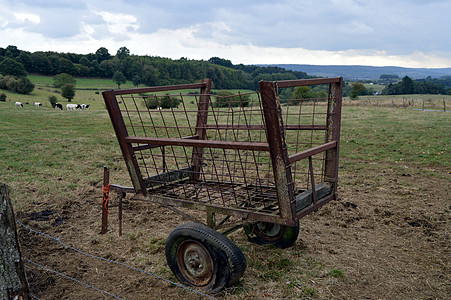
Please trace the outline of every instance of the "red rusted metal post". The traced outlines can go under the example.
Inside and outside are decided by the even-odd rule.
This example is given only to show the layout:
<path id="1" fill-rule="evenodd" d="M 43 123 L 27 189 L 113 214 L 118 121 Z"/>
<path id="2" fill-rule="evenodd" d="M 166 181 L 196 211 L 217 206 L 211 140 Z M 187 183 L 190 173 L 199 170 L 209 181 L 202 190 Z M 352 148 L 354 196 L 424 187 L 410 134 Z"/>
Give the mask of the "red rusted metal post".
<path id="1" fill-rule="evenodd" d="M 105 165 L 104 170 L 103 189 L 102 188 L 103 193 L 102 208 L 102 221 L 101 234 L 105 234 L 107 232 L 108 228 L 108 201 L 104 201 L 106 196 L 108 197 L 110 195 L 105 195 L 105 189 L 109 184 L 109 170 Z"/>
<path id="2" fill-rule="evenodd" d="M 122 201 L 125 196 L 125 193 L 123 192 L 121 192 L 121 197 L 119 198 L 118 211 L 119 229 L 119 236 L 122 236 L 122 211 L 123 203 Z"/>
<path id="3" fill-rule="evenodd" d="M 211 79 L 204 79 L 203 82 L 205 86 L 201 88 L 200 93 L 197 116 L 196 127 L 196 135 L 198 136 L 198 140 L 202 141 L 206 139 L 206 129 L 208 113 L 210 101 L 211 83 Z M 197 181 L 199 177 L 201 169 L 201 164 L 203 153 L 203 148 L 199 147 L 194 147 L 193 150 L 192 164 L 193 168 L 193 173 L 190 180 Z"/>
<path id="4" fill-rule="evenodd" d="M 293 183 L 292 178 L 290 164 L 287 151 L 287 147 L 285 142 L 283 124 L 282 120 L 280 102 L 277 93 L 277 82 L 270 82 L 260 81 L 259 84 L 261 94 L 264 117 L 266 124 L 266 133 L 273 170 L 274 177 L 280 212 L 281 217 L 295 225 L 295 220 L 296 209 L 294 201 Z"/>
<path id="5" fill-rule="evenodd" d="M 327 117 L 327 125 L 326 142 L 336 142 L 336 147 L 326 151 L 325 180 L 332 183 L 334 188 L 334 198 L 337 192 L 338 167 L 339 157 L 340 129 L 341 121 L 342 97 L 342 91 L 343 79 L 340 77 L 338 82 L 333 82 L 329 84 L 329 93 Z"/>
<path id="6" fill-rule="evenodd" d="M 125 139 L 129 136 L 119 107 L 117 101 L 115 101 L 115 91 L 105 91 L 102 93 L 115 131 L 123 154 L 124 159 L 128 169 L 131 179 L 136 190 L 136 192 L 146 195 L 147 193 L 143 178 L 138 165 L 131 143 L 127 143 Z"/>

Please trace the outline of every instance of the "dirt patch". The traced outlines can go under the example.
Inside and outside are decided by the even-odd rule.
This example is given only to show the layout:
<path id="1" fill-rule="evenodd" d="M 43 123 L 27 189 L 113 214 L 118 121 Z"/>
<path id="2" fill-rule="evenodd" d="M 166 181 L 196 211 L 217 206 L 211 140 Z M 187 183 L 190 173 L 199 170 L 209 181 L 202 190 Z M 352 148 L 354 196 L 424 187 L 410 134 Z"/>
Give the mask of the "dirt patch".
<path id="1" fill-rule="evenodd" d="M 248 261 L 248 267 L 239 285 L 213 296 L 218 299 L 297 299 L 302 298 L 325 299 L 445 299 L 451 294 L 450 249 L 451 190 L 449 170 L 435 168 L 433 177 L 421 167 L 367 164 L 364 170 L 357 172 L 345 167 L 340 170 L 339 200 L 302 219 L 299 239 L 293 247 L 283 250 L 251 244 L 240 231 L 230 237 L 244 252 Z M 17 219 L 32 228 L 50 235 L 81 251 L 144 270 L 147 274 L 110 262 L 82 254 L 64 246 L 53 239 L 31 232 L 20 226 L 20 241 L 24 257 L 49 268 L 122 298 L 131 299 L 200 299 L 204 297 L 170 284 L 149 274 L 156 274 L 172 281 L 176 281 L 166 264 L 164 254 L 164 243 L 168 235 L 176 226 L 185 222 L 180 216 L 167 209 L 155 205 L 128 200 L 124 202 L 124 233 L 120 238 L 117 233 L 117 200 L 111 200 L 110 232 L 100 236 L 100 206 L 101 188 L 97 184 L 77 190 L 72 199 L 42 199 L 16 214 Z M 32 292 L 41 299 L 114 299 L 86 286 L 67 279 L 30 263 L 25 264 Z"/>

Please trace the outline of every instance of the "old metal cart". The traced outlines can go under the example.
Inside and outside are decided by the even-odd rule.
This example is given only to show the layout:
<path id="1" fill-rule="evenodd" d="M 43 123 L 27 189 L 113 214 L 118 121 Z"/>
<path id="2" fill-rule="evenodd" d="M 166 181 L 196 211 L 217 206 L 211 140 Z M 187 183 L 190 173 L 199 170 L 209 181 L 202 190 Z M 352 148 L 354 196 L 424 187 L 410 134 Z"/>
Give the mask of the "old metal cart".
<path id="1" fill-rule="evenodd" d="M 281 81 L 260 81 L 260 92 L 214 95 L 211 91 L 212 81 L 208 79 L 192 84 L 105 91 L 103 95 L 133 186 L 129 188 L 116 185 L 108 185 L 120 193 L 133 192 L 135 199 L 156 202 L 194 221 L 177 227 L 169 236 L 166 243 L 166 257 L 169 266 L 182 283 L 211 292 L 216 292 L 237 282 L 246 268 L 246 259 L 240 249 L 224 235 L 242 227 L 250 241 L 259 244 L 272 244 L 280 248 L 290 247 L 296 240 L 299 232 L 299 219 L 337 197 L 337 189 L 342 89 L 342 78 L 321 78 L 316 79 Z M 206 211 L 205 225 L 198 219 L 199 211 Z"/>

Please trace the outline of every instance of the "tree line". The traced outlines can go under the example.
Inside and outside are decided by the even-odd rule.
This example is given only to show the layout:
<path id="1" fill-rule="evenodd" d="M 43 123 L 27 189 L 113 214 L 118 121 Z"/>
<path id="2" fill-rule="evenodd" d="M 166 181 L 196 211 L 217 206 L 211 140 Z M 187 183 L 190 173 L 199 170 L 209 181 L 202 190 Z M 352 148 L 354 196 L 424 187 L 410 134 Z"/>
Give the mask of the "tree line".
<path id="1" fill-rule="evenodd" d="M 278 67 L 269 67 L 247 66 L 242 64 L 233 65 L 230 60 L 214 57 L 207 60 L 193 60 L 183 57 L 177 60 L 155 56 L 140 56 L 130 54 L 130 50 L 125 47 L 118 49 L 115 55 L 111 55 L 105 47 L 101 47 L 94 53 L 87 54 L 61 53 L 50 51 L 44 51 L 30 52 L 21 50 L 11 45 L 5 48 L 0 48 L 0 73 L 19 77 L 31 72 L 46 75 L 54 75 L 65 73 L 75 77 L 92 77 L 113 78 L 118 85 L 124 83 L 124 78 L 133 82 L 136 86 L 142 83 L 149 86 L 190 83 L 205 78 L 212 78 L 215 89 L 244 89 L 257 90 L 259 80 L 284 80 L 310 78 L 305 72 L 291 71 Z"/>
<path id="2" fill-rule="evenodd" d="M 419 94 L 442 94 L 451 95 L 451 76 L 449 76 L 438 78 L 431 78 L 430 76 L 424 79 L 414 80 L 407 76 L 405 76 L 399 82 L 394 84 L 392 83 L 386 86 L 382 92 L 382 94 L 389 95 Z"/>

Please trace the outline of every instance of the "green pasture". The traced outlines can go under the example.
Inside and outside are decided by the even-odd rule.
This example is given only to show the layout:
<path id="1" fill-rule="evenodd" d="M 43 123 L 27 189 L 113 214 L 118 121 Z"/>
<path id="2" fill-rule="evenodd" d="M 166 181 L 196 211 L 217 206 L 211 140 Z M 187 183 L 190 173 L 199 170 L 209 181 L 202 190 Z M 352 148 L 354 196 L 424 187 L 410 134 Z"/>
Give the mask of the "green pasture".
<path id="1" fill-rule="evenodd" d="M 75 199 L 74 206 L 64 209 L 72 212 L 80 208 L 76 205 L 100 205 L 103 174 L 103 166 L 107 165 L 111 169 L 110 182 L 130 186 L 130 180 L 108 115 L 99 97 L 91 101 L 96 104 L 95 109 L 84 111 L 55 110 L 48 105 L 41 108 L 26 104 L 24 108 L 16 108 L 12 102 L 0 102 L 0 181 L 9 185 L 16 212 L 20 213 L 71 203 L 71 199 Z M 401 175 L 415 173 L 432 178 L 450 178 L 451 113 L 436 111 L 420 111 L 367 106 L 343 106 L 340 154 L 339 185 L 355 184 L 355 178 L 371 170 L 379 169 L 381 175 L 388 167 Z M 337 266 L 328 267 L 321 261 L 317 261 L 299 251 L 292 253 L 273 248 L 262 248 L 266 251 L 252 251 L 253 247 L 246 244 L 243 249 L 248 257 L 248 273 L 262 281 L 272 281 L 284 288 L 281 294 L 301 298 L 311 298 L 316 292 L 313 281 L 335 278 L 346 278 L 346 274 Z M 44 90 L 35 90 L 33 98 L 44 94 Z M 245 285 L 236 289 L 235 293 L 245 293 Z M 378 180 L 380 175 L 375 175 L 372 180 Z M 169 276 L 167 271 L 163 271 L 163 276 Z"/>
<path id="2" fill-rule="evenodd" d="M 33 106 L 33 102 L 41 102 L 44 107 L 51 107 L 50 103 L 48 100 L 49 96 L 56 96 L 58 100 L 64 107 L 69 102 L 60 95 L 60 89 L 53 87 L 53 76 L 32 75 L 28 75 L 28 77 L 35 85 L 34 91 L 28 95 L 24 95 L 10 92 L 6 90 L 0 90 L 0 92 L 5 94 L 7 97 L 7 101 L 13 106 L 16 101 Z M 89 104 L 91 110 L 104 110 L 105 107 L 102 95 L 101 96 L 102 91 L 113 89 L 117 89 L 117 86 L 112 79 L 100 78 L 76 78 L 76 93 L 72 103 L 83 104 Z M 126 84 L 121 85 L 121 89 L 134 88 L 133 83 L 128 80 Z M 254 91 L 242 90 L 230 90 L 231 92 L 238 93 L 251 93 Z M 177 93 L 187 94 L 190 92 L 198 92 L 198 90 L 181 90 Z M 162 92 L 157 94 L 162 95 L 166 93 Z M 250 97 L 255 98 L 255 94 Z M 144 87 L 142 84 L 138 87 Z"/>
<path id="3" fill-rule="evenodd" d="M 101 179 L 102 166 L 107 165 L 117 168 L 122 175 L 123 184 L 128 184 L 128 177 L 108 114 L 104 109 L 95 109 L 87 111 L 61 111 L 52 109 L 48 106 L 37 109 L 32 105 L 27 105 L 23 108 L 16 108 L 11 102 L 0 102 L 0 181 L 11 185 L 14 192 L 18 194 L 14 199 L 27 202 L 48 195 L 68 197 L 79 188 Z M 368 163 L 392 164 L 401 166 L 408 165 L 449 167 L 451 160 L 450 148 L 451 142 L 451 115 L 440 111 L 434 112 L 419 111 L 381 107 L 344 106 L 342 120 L 341 163 L 348 168 L 364 167 Z M 94 101 L 101 108 L 100 99 Z"/>

